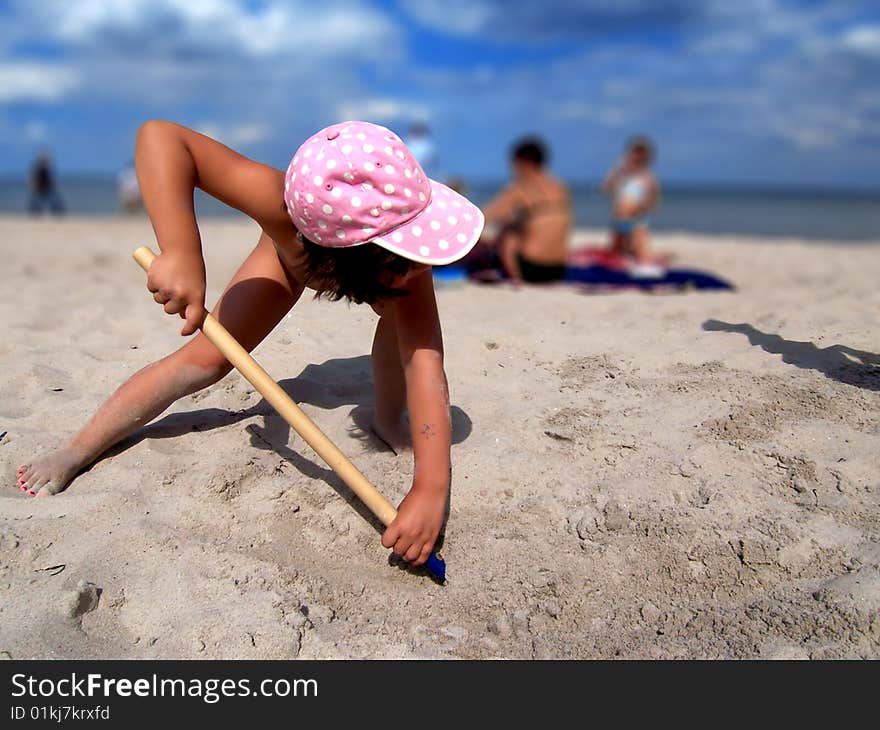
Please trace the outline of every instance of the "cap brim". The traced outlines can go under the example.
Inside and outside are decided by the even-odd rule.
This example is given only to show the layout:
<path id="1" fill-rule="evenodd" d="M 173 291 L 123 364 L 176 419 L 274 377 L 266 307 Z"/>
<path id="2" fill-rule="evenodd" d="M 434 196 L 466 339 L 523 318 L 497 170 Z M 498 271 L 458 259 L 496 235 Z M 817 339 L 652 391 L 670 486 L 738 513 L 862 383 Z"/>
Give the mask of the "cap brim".
<path id="1" fill-rule="evenodd" d="M 484 217 L 480 209 L 454 190 L 434 180 L 429 180 L 432 188 L 432 198 L 424 210 L 404 224 L 381 236 L 370 239 L 371 242 L 410 260 L 431 265 L 445 265 L 460 260 L 477 244 L 484 226 Z"/>

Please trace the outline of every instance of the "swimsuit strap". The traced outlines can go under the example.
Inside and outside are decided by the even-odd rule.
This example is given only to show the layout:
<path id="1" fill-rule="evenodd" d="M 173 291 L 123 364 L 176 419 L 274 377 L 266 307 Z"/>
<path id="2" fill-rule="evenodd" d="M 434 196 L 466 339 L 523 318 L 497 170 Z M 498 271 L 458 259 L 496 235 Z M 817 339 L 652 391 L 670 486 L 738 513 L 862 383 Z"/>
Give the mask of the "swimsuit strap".
<path id="1" fill-rule="evenodd" d="M 521 187 L 520 191 L 527 204 L 519 209 L 518 218 L 522 220 L 542 214 L 557 212 L 564 213 L 568 213 L 570 209 L 569 202 L 567 197 L 563 198 L 556 196 L 544 195 L 542 200 L 531 200 Z"/>

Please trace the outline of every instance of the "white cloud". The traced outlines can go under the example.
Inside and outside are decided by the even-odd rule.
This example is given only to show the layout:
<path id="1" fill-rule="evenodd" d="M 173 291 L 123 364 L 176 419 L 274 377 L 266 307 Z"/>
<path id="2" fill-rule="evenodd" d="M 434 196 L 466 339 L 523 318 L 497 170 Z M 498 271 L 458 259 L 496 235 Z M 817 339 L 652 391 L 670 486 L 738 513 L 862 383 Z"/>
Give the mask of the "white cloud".
<path id="1" fill-rule="evenodd" d="M 22 102 L 27 101 L 50 102 L 58 101 L 80 87 L 81 79 L 77 72 L 66 66 L 32 62 L 0 63 L 0 103 Z"/>
<path id="2" fill-rule="evenodd" d="M 243 55 L 256 58 L 308 54 L 309 58 L 363 55 L 374 58 L 380 51 L 386 55 L 395 50 L 395 26 L 388 16 L 360 0 L 343 0 L 332 3 L 316 3 L 305 0 L 269 0 L 257 6 L 240 0 L 57 0 L 37 2 L 18 0 L 19 13 L 29 36 L 48 38 L 88 53 L 115 51 L 145 56 L 183 54 L 191 58 L 193 54 Z"/>
<path id="3" fill-rule="evenodd" d="M 842 37 L 842 46 L 846 49 L 865 56 L 880 59 L 880 24 L 867 24 L 854 27 L 845 32 Z"/>
<path id="4" fill-rule="evenodd" d="M 338 107 L 338 114 L 341 119 L 349 120 L 354 119 L 376 122 L 403 121 L 417 120 L 425 122 L 429 121 L 431 116 L 430 111 L 426 106 L 409 100 L 390 98 L 371 98 L 359 100 L 342 102 Z"/>
<path id="5" fill-rule="evenodd" d="M 272 138 L 273 132 L 270 126 L 261 122 L 248 122 L 228 124 L 222 124 L 211 121 L 206 121 L 195 125 L 196 130 L 225 144 L 233 146 L 253 144 L 265 141 Z"/>

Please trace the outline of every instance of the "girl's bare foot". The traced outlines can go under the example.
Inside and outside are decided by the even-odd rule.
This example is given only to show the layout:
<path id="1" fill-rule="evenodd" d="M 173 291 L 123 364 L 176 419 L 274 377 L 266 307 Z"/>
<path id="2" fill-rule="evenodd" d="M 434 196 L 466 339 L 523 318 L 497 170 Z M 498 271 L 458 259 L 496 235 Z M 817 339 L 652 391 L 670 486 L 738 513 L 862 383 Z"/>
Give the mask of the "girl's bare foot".
<path id="1" fill-rule="evenodd" d="M 24 492 L 32 496 L 52 496 L 62 491 L 85 464 L 82 454 L 73 447 L 63 447 L 20 467 L 17 474 L 19 488 Z"/>
<path id="2" fill-rule="evenodd" d="M 399 422 L 393 425 L 381 424 L 378 420 L 374 420 L 371 425 L 371 429 L 374 434 L 393 451 L 395 455 L 399 455 L 412 449 L 410 437 L 406 428 Z"/>

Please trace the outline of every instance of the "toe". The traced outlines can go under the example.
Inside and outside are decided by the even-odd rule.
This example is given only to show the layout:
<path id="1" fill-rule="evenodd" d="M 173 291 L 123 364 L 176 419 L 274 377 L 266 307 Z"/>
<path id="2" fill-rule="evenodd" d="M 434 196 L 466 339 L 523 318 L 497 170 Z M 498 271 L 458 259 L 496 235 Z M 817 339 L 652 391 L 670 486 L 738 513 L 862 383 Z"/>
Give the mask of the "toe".
<path id="1" fill-rule="evenodd" d="M 27 490 L 30 495 L 35 496 L 38 492 L 49 480 L 44 477 L 40 476 L 29 481 Z"/>
<path id="2" fill-rule="evenodd" d="M 35 497 L 46 497 L 53 496 L 59 491 L 57 487 L 51 482 L 47 482 L 36 492 Z"/>

